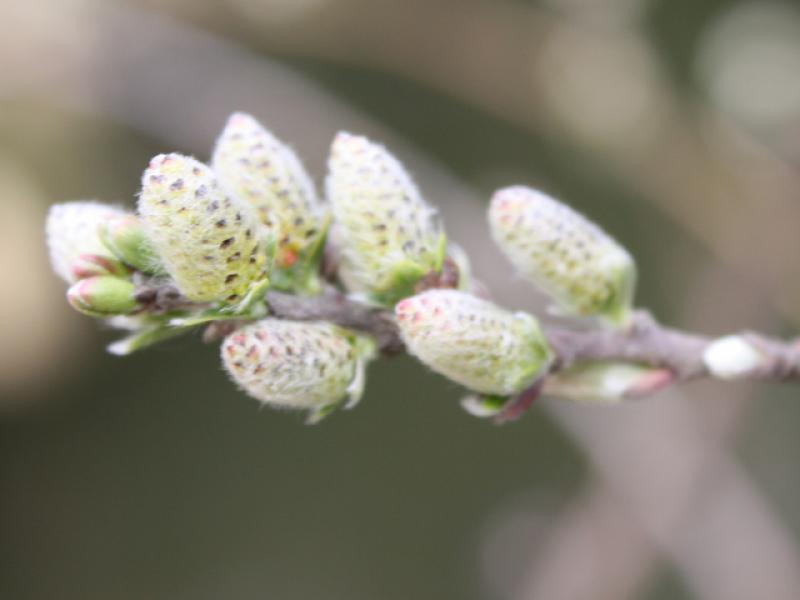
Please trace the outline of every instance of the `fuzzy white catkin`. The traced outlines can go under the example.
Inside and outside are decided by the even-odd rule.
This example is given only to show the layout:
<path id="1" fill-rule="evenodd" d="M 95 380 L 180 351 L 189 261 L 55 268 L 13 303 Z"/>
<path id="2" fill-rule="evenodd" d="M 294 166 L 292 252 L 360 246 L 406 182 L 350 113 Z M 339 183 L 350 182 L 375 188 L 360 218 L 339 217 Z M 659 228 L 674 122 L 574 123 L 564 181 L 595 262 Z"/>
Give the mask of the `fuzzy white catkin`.
<path id="1" fill-rule="evenodd" d="M 268 265 L 261 226 L 251 206 L 222 188 L 211 169 L 192 158 L 177 154 L 157 155 L 144 173 L 138 209 L 148 235 L 166 270 L 186 297 L 194 301 L 220 301 L 235 302 L 245 295 L 252 283 L 266 278 Z"/>
<path id="2" fill-rule="evenodd" d="M 310 249 L 315 248 L 325 231 L 326 211 L 324 205 L 318 199 L 314 185 L 296 154 L 267 130 L 252 116 L 242 113 L 234 113 L 230 117 L 224 130 L 217 141 L 211 165 L 222 183 L 252 205 L 265 226 L 274 228 L 278 244 L 276 266 L 280 268 L 292 266 L 296 260 Z"/>
<path id="3" fill-rule="evenodd" d="M 617 324 L 625 323 L 630 314 L 636 275 L 635 264 L 631 256 L 623 247 L 596 225 L 566 205 L 536 190 L 520 186 L 514 186 L 497 191 L 492 199 L 488 215 L 493 239 L 518 271 L 554 298 L 558 306 L 564 313 L 585 316 L 598 316 Z"/>
<path id="4" fill-rule="evenodd" d="M 75 283 L 79 278 L 73 271 L 73 266 L 81 255 L 95 255 L 113 259 L 113 255 L 100 240 L 98 229 L 101 224 L 114 217 L 125 215 L 124 211 L 115 207 L 95 201 L 76 201 L 53 205 L 49 210 L 46 222 L 46 233 L 51 263 L 56 274 L 69 283 Z"/>
<path id="5" fill-rule="evenodd" d="M 296 322 L 267 318 L 244 327 L 229 335 L 222 344 L 221 353 L 224 366 L 231 377 L 247 394 L 264 403 L 277 407 L 316 410 L 338 403 L 348 394 L 348 388 L 357 376 L 358 355 L 347 334 L 340 328 L 327 322 Z"/>
<path id="6" fill-rule="evenodd" d="M 386 299 L 388 304 L 408 293 L 396 288 L 413 286 L 414 282 L 432 270 L 440 269 L 443 256 L 443 232 L 435 218 L 435 211 L 425 202 L 416 186 L 400 162 L 383 147 L 361 136 L 340 132 L 332 144 L 327 182 L 327 192 L 335 219 L 336 237 L 341 255 L 341 277 L 349 291 Z"/>
<path id="7" fill-rule="evenodd" d="M 548 366 L 551 360 L 551 352 L 537 320 L 525 313 L 511 313 L 491 303 L 464 292 L 453 290 L 432 290 L 403 300 L 396 305 L 395 312 L 401 336 L 409 352 L 433 370 L 440 373 L 472 390 L 486 394 L 509 395 L 520 392 L 532 384 Z"/>

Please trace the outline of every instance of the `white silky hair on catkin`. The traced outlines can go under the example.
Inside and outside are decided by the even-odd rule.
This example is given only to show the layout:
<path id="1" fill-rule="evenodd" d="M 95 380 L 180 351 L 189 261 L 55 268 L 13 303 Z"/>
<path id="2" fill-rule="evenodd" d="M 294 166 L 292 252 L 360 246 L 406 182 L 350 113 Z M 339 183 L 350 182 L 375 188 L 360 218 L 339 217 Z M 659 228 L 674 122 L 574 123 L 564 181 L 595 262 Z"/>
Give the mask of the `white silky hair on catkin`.
<path id="1" fill-rule="evenodd" d="M 52 205 L 46 218 L 46 234 L 52 268 L 63 279 L 68 283 L 75 283 L 78 278 L 72 271 L 72 267 L 80 255 L 93 254 L 113 258 L 112 254 L 101 241 L 98 232 L 99 226 L 108 219 L 126 214 L 122 209 L 96 201 L 76 201 Z"/>
<path id="2" fill-rule="evenodd" d="M 521 391 L 533 383 L 550 362 L 550 352 L 537 321 L 530 315 L 506 311 L 490 302 L 458 290 L 431 290 L 401 301 L 396 307 L 395 311 L 400 332 L 409 352 L 432 369 L 475 391 L 488 394 L 510 395 Z"/>
<path id="3" fill-rule="evenodd" d="M 618 243 L 595 224 L 566 205 L 539 191 L 521 186 L 514 186 L 497 191 L 491 201 L 488 217 L 493 239 L 518 271 L 554 298 L 564 313 L 588 316 L 605 312 L 627 311 L 631 302 L 635 266 L 631 255 Z"/>
<path id="4" fill-rule="evenodd" d="M 397 265 L 405 262 L 419 265 L 420 272 L 426 272 L 435 266 L 442 229 L 435 217 L 436 211 L 424 201 L 417 187 L 401 163 L 381 145 L 372 142 L 365 137 L 339 132 L 332 144 L 326 188 L 341 241 L 342 277 L 348 289 L 355 292 L 385 291 Z"/>
<path id="5" fill-rule="evenodd" d="M 229 335 L 222 344 L 221 353 L 224 366 L 231 377 L 242 390 L 262 403 L 277 407 L 315 410 L 341 401 L 348 394 L 348 388 L 356 375 L 358 357 L 347 335 L 335 325 L 325 322 L 296 322 L 267 318 L 248 325 Z"/>

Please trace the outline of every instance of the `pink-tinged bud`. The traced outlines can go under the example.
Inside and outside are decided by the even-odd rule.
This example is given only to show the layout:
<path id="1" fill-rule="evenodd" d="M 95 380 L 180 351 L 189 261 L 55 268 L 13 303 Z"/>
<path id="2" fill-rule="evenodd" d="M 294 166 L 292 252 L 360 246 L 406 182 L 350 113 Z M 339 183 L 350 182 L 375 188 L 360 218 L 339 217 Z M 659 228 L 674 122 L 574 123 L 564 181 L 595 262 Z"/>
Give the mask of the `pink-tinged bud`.
<path id="1" fill-rule="evenodd" d="M 109 219 L 125 214 L 122 210 L 102 203 L 90 201 L 81 201 L 53 205 L 49 210 L 46 223 L 47 239 L 52 267 L 57 274 L 69 283 L 73 283 L 83 277 L 106 273 L 119 273 L 120 265 L 111 265 L 116 259 L 100 240 L 97 229 Z M 104 267 L 94 262 L 102 259 L 109 261 Z M 89 265 L 81 257 L 92 256 L 97 259 L 89 259 Z"/>
<path id="2" fill-rule="evenodd" d="M 234 381 L 249 395 L 264 403 L 279 408 L 310 410 L 310 421 L 314 422 L 348 400 L 347 407 L 354 406 L 363 391 L 365 363 L 372 357 L 372 345 L 362 338 L 327 322 L 297 322 L 268 318 L 243 327 L 227 336 L 222 345 L 221 354 L 224 366 Z"/>
<path id="3" fill-rule="evenodd" d="M 234 113 L 229 119 L 223 132 L 217 141 L 212 163 L 213 168 L 222 183 L 251 205 L 266 228 L 272 228 L 278 241 L 272 282 L 274 287 L 304 291 L 315 291 L 318 287 L 317 274 L 322 247 L 328 224 L 326 211 L 318 199 L 314 185 L 296 154 L 268 131 L 252 116 L 242 113 Z"/>
<path id="4" fill-rule="evenodd" d="M 490 395 L 509 396 L 525 390 L 546 373 L 552 360 L 552 353 L 537 320 L 524 312 L 511 313 L 487 301 L 457 290 L 432 290 L 403 300 L 396 305 L 395 312 L 401 336 L 409 352 L 433 370 L 440 373 L 474 391 Z"/>
<path id="5" fill-rule="evenodd" d="M 493 239 L 516 269 L 553 298 L 562 313 L 583 316 L 596 316 L 614 325 L 624 325 L 630 320 L 636 275 L 635 264 L 630 254 L 618 243 L 596 225 L 566 205 L 538 191 L 521 186 L 514 186 L 497 191 L 492 199 L 488 215 Z"/>
<path id="6" fill-rule="evenodd" d="M 339 276 L 349 291 L 365 296 L 381 304 L 392 305 L 398 300 L 413 294 L 415 285 L 430 272 L 441 272 L 446 250 L 446 238 L 435 216 L 435 211 L 425 202 L 413 181 L 399 161 L 383 147 L 363 137 L 341 132 L 336 137 L 331 148 L 327 192 L 334 216 L 336 232 L 335 243 L 339 245 L 341 260 Z"/>
<path id="7" fill-rule="evenodd" d="M 96 276 L 78 281 L 67 291 L 67 298 L 71 306 L 82 313 L 97 317 L 106 317 L 129 314 L 139 306 L 135 298 L 135 287 L 130 281 L 111 276 Z"/>
<path id="8" fill-rule="evenodd" d="M 596 403 L 611 404 L 631 399 L 635 399 L 655 393 L 675 381 L 675 374 L 667 369 L 629 363 L 603 361 L 591 363 L 578 364 L 547 378 L 543 394 L 564 399 Z"/>
<path id="9" fill-rule="evenodd" d="M 103 275 L 109 275 L 117 277 L 127 277 L 131 272 L 120 262 L 116 259 L 105 256 L 94 254 L 82 254 L 75 260 L 71 266 L 71 272 L 76 280 Z"/>
<path id="10" fill-rule="evenodd" d="M 177 154 L 157 155 L 143 175 L 143 185 L 138 204 L 139 212 L 149 239 L 168 273 L 185 296 L 195 302 L 220 302 L 233 305 L 241 303 L 255 285 L 261 285 L 266 279 L 271 256 L 264 232 L 251 206 L 223 188 L 210 168 L 192 158 Z"/>

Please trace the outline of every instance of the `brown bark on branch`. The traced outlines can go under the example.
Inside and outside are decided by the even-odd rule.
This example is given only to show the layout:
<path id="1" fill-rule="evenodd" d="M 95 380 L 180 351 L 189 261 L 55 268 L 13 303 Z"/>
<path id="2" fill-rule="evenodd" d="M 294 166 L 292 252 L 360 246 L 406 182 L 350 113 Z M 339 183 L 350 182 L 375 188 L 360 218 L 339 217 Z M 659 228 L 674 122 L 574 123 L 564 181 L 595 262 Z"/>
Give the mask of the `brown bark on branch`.
<path id="1" fill-rule="evenodd" d="M 552 374 L 579 362 L 614 361 L 637 363 L 668 369 L 674 373 L 676 382 L 711 376 L 703 360 L 703 353 L 711 342 L 711 338 L 662 326 L 647 311 L 639 311 L 627 330 L 596 329 L 582 330 L 559 327 L 546 328 L 545 333 L 557 357 L 551 368 Z M 372 335 L 385 355 L 400 353 L 404 347 L 390 311 L 353 300 L 330 288 L 320 296 L 303 297 L 275 291 L 268 292 L 267 302 L 274 317 L 296 320 L 325 320 Z M 800 345 L 799 341 L 784 342 L 752 333 L 741 333 L 743 337 L 763 354 L 764 360 L 760 369 L 751 375 L 750 379 L 800 382 Z"/>
<path id="2" fill-rule="evenodd" d="M 353 301 L 343 294 L 329 287 L 324 293 L 318 296 L 299 296 L 270 290 L 267 295 L 267 301 L 271 314 L 280 318 L 302 321 L 324 320 L 349 328 L 369 334 L 375 338 L 382 353 L 389 355 L 400 353 L 404 350 L 404 345 L 400 337 L 392 314 L 384 309 Z"/>

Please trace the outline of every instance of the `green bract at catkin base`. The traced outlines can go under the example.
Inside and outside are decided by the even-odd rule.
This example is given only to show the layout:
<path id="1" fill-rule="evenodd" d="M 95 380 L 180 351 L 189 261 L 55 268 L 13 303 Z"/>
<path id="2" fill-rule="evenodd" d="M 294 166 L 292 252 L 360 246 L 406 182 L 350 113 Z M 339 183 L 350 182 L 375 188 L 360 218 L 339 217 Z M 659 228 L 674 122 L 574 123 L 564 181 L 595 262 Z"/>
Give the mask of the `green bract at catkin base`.
<path id="1" fill-rule="evenodd" d="M 296 154 L 268 131 L 252 117 L 243 113 L 234 113 L 229 119 L 224 130 L 217 141 L 212 161 L 212 167 L 222 183 L 254 208 L 262 224 L 273 231 L 277 246 L 274 266 L 271 276 L 271 284 L 273 288 L 307 294 L 315 294 L 320 290 L 319 267 L 330 217 L 318 199 L 314 185 Z"/>
<path id="2" fill-rule="evenodd" d="M 154 275 L 166 275 L 166 272 L 156 252 L 147 236 L 141 220 L 133 214 L 123 214 L 103 221 L 98 228 L 99 237 L 108 250 L 120 261 L 143 273 Z"/>
<path id="3" fill-rule="evenodd" d="M 394 310 L 401 336 L 409 352 L 433 370 L 474 391 L 490 397 L 510 397 L 527 389 L 546 373 L 552 361 L 552 352 L 536 319 L 523 312 L 513 313 L 502 309 L 490 302 L 457 290 L 432 290 L 400 301 Z"/>
<path id="4" fill-rule="evenodd" d="M 210 168 L 194 159 L 177 154 L 155 156 L 144 174 L 138 209 L 147 234 L 167 272 L 185 297 L 196 303 L 208 302 L 217 304 L 223 313 L 242 314 L 252 305 L 255 290 L 262 296 L 266 289 L 271 262 L 269 236 L 258 220 L 251 206 L 222 187 Z"/>
<path id="5" fill-rule="evenodd" d="M 273 407 L 309 411 L 308 423 L 316 423 L 338 407 L 351 408 L 361 399 L 365 381 L 365 367 L 374 355 L 374 344 L 368 339 L 326 322 L 295 322 L 267 318 L 248 325 L 229 335 L 222 344 L 221 353 L 223 364 L 233 380 L 249 395 L 263 403 Z"/>
<path id="6" fill-rule="evenodd" d="M 446 236 L 435 218 L 435 210 L 424 201 L 417 188 L 401 164 L 383 147 L 363 137 L 340 132 L 332 144 L 327 182 L 327 193 L 335 219 L 334 241 L 340 253 L 339 277 L 348 291 L 384 306 L 392 306 L 399 300 L 412 294 L 417 283 L 428 274 L 442 270 L 447 247 Z"/>
<path id="7" fill-rule="evenodd" d="M 569 207 L 538 191 L 520 185 L 498 190 L 492 199 L 488 215 L 492 236 L 497 244 L 517 270 L 554 299 L 560 312 L 568 315 L 596 317 L 615 327 L 624 327 L 630 322 L 636 279 L 636 268 L 633 258 L 623 247 L 596 225 Z"/>

